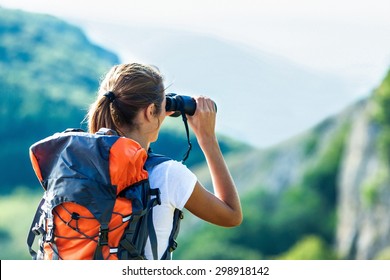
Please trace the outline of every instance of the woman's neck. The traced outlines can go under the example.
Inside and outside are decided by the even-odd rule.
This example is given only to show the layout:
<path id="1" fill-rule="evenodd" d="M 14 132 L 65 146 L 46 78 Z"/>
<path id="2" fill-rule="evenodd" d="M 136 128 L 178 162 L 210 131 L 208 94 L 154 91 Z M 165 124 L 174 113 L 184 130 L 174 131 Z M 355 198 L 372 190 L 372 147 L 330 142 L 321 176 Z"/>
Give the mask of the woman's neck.
<path id="1" fill-rule="evenodd" d="M 127 132 L 129 133 L 125 133 L 125 137 L 129 138 L 139 143 L 143 149 L 144 148 L 147 151 L 149 148 L 150 144 L 146 136 L 135 132 Z"/>

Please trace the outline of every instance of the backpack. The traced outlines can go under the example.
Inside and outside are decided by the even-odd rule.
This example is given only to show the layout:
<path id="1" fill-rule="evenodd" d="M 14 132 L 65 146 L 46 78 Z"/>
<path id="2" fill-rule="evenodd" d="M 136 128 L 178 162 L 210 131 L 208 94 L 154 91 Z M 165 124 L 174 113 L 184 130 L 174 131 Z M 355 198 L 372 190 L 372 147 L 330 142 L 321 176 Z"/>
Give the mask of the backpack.
<path id="1" fill-rule="evenodd" d="M 138 143 L 130 139 L 118 136 L 114 130 L 102 129 L 95 134 L 87 133 L 81 130 L 70 129 L 61 133 L 57 133 L 30 146 L 30 157 L 34 171 L 45 191 L 34 217 L 27 240 L 30 253 L 33 259 L 145 259 L 144 249 L 148 236 L 152 246 L 153 257 L 157 260 L 157 239 L 153 224 L 152 208 L 160 203 L 159 190 L 150 188 L 146 168 L 150 169 L 157 164 L 170 159 L 166 156 L 149 155 Z M 174 225 L 168 247 L 162 258 L 168 259 L 177 245 L 175 241 L 179 228 L 178 224 L 183 215 L 178 209 L 175 213 Z M 36 236 L 40 236 L 39 249 L 36 253 L 32 247 Z"/>

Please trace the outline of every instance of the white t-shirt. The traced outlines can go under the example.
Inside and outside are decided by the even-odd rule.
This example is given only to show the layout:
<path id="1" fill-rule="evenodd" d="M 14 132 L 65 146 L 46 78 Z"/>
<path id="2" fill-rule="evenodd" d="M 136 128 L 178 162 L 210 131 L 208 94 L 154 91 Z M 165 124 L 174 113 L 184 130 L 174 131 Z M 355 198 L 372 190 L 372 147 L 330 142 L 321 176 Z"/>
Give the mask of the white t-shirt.
<path id="1" fill-rule="evenodd" d="M 175 208 L 182 210 L 192 193 L 198 178 L 185 166 L 181 163 L 173 160 L 169 160 L 158 165 L 149 171 L 149 179 L 151 188 L 160 188 L 161 205 L 156 205 L 153 209 L 153 221 L 156 232 L 158 245 L 158 257 L 161 258 L 168 245 L 168 240 L 172 229 L 173 215 Z M 145 255 L 147 259 L 153 259 L 153 257 L 149 240 L 148 239 L 145 249 Z"/>

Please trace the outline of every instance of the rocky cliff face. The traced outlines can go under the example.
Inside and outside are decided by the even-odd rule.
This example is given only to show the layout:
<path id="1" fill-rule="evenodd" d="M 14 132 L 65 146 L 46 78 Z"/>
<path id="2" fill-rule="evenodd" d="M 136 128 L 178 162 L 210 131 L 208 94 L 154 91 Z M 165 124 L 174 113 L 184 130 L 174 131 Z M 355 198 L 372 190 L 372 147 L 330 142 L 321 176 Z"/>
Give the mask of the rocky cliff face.
<path id="1" fill-rule="evenodd" d="M 356 113 L 355 119 L 352 123 L 351 131 L 346 143 L 346 147 L 341 167 L 338 188 L 338 210 L 337 237 L 337 250 L 341 258 L 350 259 L 372 259 L 376 258 L 390 246 L 390 185 L 388 172 L 380 157 L 377 147 L 377 141 L 380 130 L 379 126 L 372 121 L 371 114 L 373 107 L 373 101 L 368 101 L 361 111 Z"/>

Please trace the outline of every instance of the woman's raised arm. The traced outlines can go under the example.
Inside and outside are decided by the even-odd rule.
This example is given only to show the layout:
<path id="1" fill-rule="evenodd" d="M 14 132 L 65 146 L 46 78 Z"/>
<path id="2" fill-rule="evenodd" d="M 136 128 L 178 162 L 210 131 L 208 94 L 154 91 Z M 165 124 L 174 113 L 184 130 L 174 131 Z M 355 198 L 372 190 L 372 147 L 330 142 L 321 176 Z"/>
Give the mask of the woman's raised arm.
<path id="1" fill-rule="evenodd" d="M 197 107 L 194 116 L 188 116 L 189 123 L 197 138 L 199 144 L 205 156 L 211 176 L 214 190 L 214 194 L 207 191 L 198 181 L 191 196 L 184 207 L 200 218 L 214 224 L 229 227 L 238 226 L 243 220 L 239 196 L 233 179 L 227 166 L 219 146 L 215 132 L 216 114 L 216 108 L 214 102 L 210 99 L 206 97 L 196 97 Z"/>

